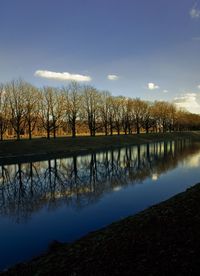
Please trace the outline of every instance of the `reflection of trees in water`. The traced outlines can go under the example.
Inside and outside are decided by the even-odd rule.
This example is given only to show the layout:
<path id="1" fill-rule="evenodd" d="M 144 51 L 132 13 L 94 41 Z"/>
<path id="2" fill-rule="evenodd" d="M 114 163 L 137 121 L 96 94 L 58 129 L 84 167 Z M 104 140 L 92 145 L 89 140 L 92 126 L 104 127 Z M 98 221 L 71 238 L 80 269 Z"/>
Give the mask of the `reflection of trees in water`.
<path id="1" fill-rule="evenodd" d="M 158 176 L 170 169 L 175 168 L 180 160 L 195 152 L 198 148 L 186 141 L 181 140 L 176 142 L 158 142 L 154 144 L 141 145 L 85 155 L 85 156 L 31 163 L 1 166 L 0 171 L 0 211 L 1 215 L 14 217 L 17 222 L 23 219 L 27 219 L 34 212 L 46 205 L 51 209 L 57 207 L 64 202 L 68 205 L 72 205 L 78 207 L 82 207 L 98 200 L 103 194 L 113 190 L 116 190 L 125 185 L 141 182 L 145 179 L 154 175 Z"/>
<path id="2" fill-rule="evenodd" d="M 42 184 L 40 181 L 40 176 L 38 172 L 37 164 L 30 163 L 25 165 L 20 164 L 8 166 L 2 166 L 0 173 L 1 177 L 0 178 L 0 212 L 5 215 L 10 215 L 14 216 L 18 220 L 23 216 L 24 218 L 28 217 L 39 204 L 39 200 L 37 200 L 43 196 L 42 188 Z"/>

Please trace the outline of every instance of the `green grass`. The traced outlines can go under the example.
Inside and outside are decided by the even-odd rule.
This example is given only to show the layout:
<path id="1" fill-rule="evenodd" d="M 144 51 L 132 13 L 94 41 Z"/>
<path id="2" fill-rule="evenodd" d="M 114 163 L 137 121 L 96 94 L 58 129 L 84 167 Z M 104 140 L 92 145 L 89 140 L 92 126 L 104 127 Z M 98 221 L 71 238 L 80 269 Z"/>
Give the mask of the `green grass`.
<path id="1" fill-rule="evenodd" d="M 71 138 L 71 137 L 51 139 L 42 138 L 30 140 L 22 140 L 18 141 L 10 140 L 0 142 L 0 163 L 21 161 L 38 160 L 50 158 L 58 156 L 58 157 L 67 156 L 101 150 L 111 148 L 119 147 L 124 146 L 141 144 L 158 141 L 174 140 L 179 139 L 186 138 L 194 140 L 200 140 L 200 132 L 176 132 L 172 133 L 157 133 L 133 135 L 107 136 L 86 137 L 86 136 Z"/>
<path id="2" fill-rule="evenodd" d="M 151 207 L 135 216 L 131 216 L 118 222 L 112 224 L 104 229 L 91 233 L 77 241 L 71 244 L 66 244 L 54 243 L 46 254 L 36 258 L 28 263 L 18 265 L 1 275 L 107 275 L 198 275 L 194 273 L 199 271 L 200 251 L 200 194 L 200 184 L 197 185 L 178 195 L 160 204 Z"/>

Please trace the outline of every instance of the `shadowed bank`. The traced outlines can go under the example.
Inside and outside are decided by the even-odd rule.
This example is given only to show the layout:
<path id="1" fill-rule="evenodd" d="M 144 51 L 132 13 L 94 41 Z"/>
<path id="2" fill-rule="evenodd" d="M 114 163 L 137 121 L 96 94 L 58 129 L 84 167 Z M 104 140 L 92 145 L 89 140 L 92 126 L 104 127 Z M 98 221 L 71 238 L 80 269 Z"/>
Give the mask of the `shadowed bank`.
<path id="1" fill-rule="evenodd" d="M 183 132 L 161 133 L 156 133 L 133 135 L 100 136 L 92 137 L 78 137 L 74 139 L 70 137 L 66 138 L 59 138 L 50 140 L 41 138 L 30 140 L 12 141 L 2 141 L 0 144 L 0 164 L 10 164 L 14 163 L 44 160 L 57 157 L 64 157 L 89 153 L 100 150 L 109 149 L 125 146 L 131 145 L 144 144 L 152 142 L 161 141 L 165 141 L 183 139 L 190 139 L 193 141 L 200 141 L 200 131 L 191 131 L 189 132 Z"/>
<path id="2" fill-rule="evenodd" d="M 200 228 L 200 183 L 184 192 L 160 204 L 154 206 L 140 213 L 113 224 L 99 231 L 90 234 L 72 244 L 67 244 L 53 243 L 47 254 L 37 258 L 26 264 L 19 265 L 1 275 L 169 275 L 169 273 L 181 275 L 193 275 L 199 268 L 200 238 L 199 234 Z"/>

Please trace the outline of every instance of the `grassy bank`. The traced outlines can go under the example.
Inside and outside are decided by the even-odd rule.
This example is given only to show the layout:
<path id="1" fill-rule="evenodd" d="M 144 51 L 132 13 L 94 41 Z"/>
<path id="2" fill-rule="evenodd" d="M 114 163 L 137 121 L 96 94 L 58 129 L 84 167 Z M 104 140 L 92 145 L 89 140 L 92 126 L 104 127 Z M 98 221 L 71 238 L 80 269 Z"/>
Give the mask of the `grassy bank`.
<path id="1" fill-rule="evenodd" d="M 75 139 L 70 137 L 64 138 L 50 139 L 50 140 L 43 138 L 30 140 L 10 141 L 4 141 L 0 142 L 0 164 L 7 163 L 19 162 L 42 160 L 50 158 L 58 157 L 67 156 L 111 148 L 123 146 L 141 144 L 150 142 L 170 140 L 174 140 L 184 138 L 188 138 L 194 140 L 200 140 L 200 132 L 176 132 L 172 133 L 157 133 L 134 135 L 107 136 L 87 137 L 76 137 Z"/>
<path id="2" fill-rule="evenodd" d="M 54 243 L 46 254 L 35 259 L 28 263 L 18 265 L 1 275 L 170 275 L 194 275 L 200 269 L 200 203 L 200 184 L 197 185 L 178 195 L 160 204 L 153 206 L 138 214 L 112 224 L 104 229 L 94 232 L 71 244 L 66 244 Z"/>

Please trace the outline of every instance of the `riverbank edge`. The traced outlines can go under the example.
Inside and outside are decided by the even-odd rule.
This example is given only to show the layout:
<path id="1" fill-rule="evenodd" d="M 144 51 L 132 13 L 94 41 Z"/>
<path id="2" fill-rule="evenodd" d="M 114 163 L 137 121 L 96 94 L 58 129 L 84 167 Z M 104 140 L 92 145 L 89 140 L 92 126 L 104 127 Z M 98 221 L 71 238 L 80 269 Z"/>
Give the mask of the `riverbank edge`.
<path id="1" fill-rule="evenodd" d="M 10 141 L 8 140 L 0 142 L 0 165 L 18 163 L 33 162 L 51 159 L 56 158 L 61 158 L 73 156 L 86 154 L 103 150 L 119 148 L 125 146 L 137 145 L 155 142 L 164 141 L 176 140 L 183 139 L 189 139 L 193 141 L 200 141 L 200 131 L 192 131 L 190 132 L 182 132 L 160 133 L 138 134 L 127 135 L 99 136 L 93 137 L 79 136 L 75 138 L 69 137 L 65 137 L 53 139 L 48 140 L 48 139 L 41 138 L 30 140 Z"/>
<path id="2" fill-rule="evenodd" d="M 50 247 L 48 252 L 43 255 L 36 258 L 29 262 L 17 265 L 5 272 L 0 273 L 0 275 L 169 275 L 170 272 L 174 275 L 194 275 L 200 268 L 200 204 L 200 183 L 161 203 L 154 205 L 135 215 L 126 218 L 111 224 L 104 228 L 90 233 L 82 238 L 70 244 L 62 244 L 58 242 L 54 242 Z"/>

